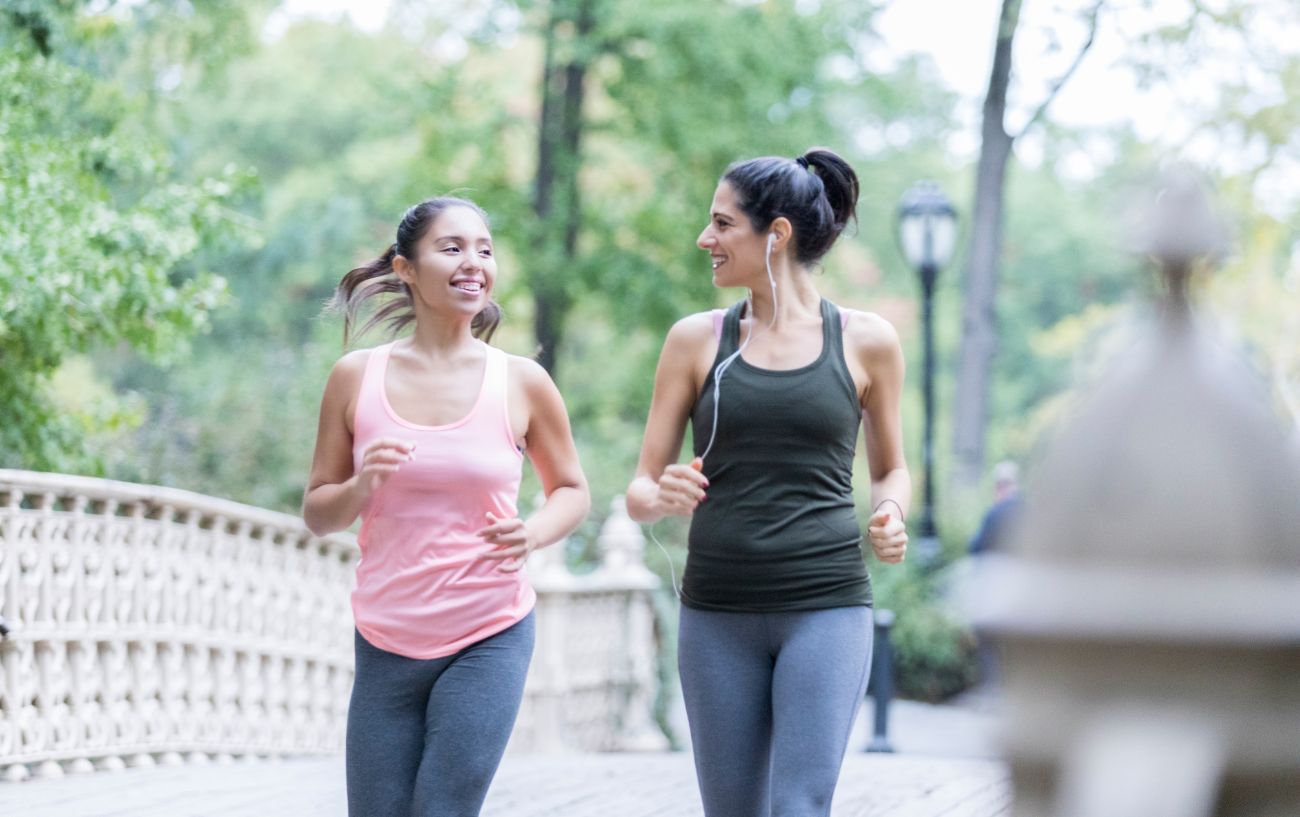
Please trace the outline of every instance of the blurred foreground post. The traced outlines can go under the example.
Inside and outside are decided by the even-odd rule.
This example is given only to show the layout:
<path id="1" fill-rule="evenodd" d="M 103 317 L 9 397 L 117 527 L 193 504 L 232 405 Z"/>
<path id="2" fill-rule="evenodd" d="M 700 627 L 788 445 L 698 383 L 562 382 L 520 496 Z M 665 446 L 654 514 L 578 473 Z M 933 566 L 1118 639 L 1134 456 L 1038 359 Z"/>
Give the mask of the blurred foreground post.
<path id="1" fill-rule="evenodd" d="M 1014 776 L 1016 817 L 1293 817 L 1300 813 L 1300 465 L 1259 384 L 1242 363 L 1201 328 L 1189 295 L 1189 276 L 1222 253 L 1222 228 L 1196 180 L 1176 177 L 1160 192 L 1144 223 L 1144 250 L 1156 261 L 1164 282 L 1156 321 L 1061 433 L 1039 474 L 1013 554 L 987 570 L 976 621 L 1003 645 L 1007 752 Z"/>

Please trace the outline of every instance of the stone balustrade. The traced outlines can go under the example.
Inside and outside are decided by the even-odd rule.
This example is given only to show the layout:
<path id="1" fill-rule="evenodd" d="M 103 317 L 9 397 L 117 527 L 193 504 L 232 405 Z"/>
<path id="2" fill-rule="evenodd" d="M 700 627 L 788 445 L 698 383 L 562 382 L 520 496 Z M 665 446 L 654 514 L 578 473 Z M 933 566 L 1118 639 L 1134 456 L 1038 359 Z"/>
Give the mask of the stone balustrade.
<path id="1" fill-rule="evenodd" d="M 180 490 L 65 475 L 0 469 L 0 620 L 9 631 L 0 645 L 0 775 L 9 780 L 101 769 L 341 751 L 352 672 L 352 623 L 349 599 L 359 552 L 351 535 L 313 536 L 299 518 Z M 650 748 L 664 740 L 649 719 L 655 683 L 652 594 L 658 582 L 642 564 L 640 531 L 618 504 L 601 531 L 601 567 L 577 577 L 564 567 L 562 546 L 536 554 L 528 569 L 539 592 L 537 647 L 512 748 L 516 750 Z"/>
<path id="2" fill-rule="evenodd" d="M 536 649 L 525 688 L 524 702 L 511 743 L 511 751 L 545 751 L 578 748 L 589 751 L 668 749 L 667 740 L 651 718 L 657 683 L 653 595 L 660 580 L 644 566 L 644 539 L 639 526 L 628 517 L 622 497 L 617 497 L 598 535 L 600 567 L 586 575 L 574 575 L 565 567 L 561 545 L 533 553 L 528 564 L 530 579 L 538 593 Z"/>

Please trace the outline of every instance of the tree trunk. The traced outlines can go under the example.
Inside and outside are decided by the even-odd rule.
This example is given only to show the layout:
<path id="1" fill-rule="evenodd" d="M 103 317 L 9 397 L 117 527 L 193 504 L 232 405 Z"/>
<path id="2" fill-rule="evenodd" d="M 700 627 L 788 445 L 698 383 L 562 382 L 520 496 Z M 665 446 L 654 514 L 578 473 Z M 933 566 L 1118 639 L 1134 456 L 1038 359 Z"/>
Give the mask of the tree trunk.
<path id="1" fill-rule="evenodd" d="M 572 304 L 571 284 L 581 217 L 578 179 L 583 122 L 584 82 L 588 63 L 587 50 L 594 23 L 593 0 L 553 0 L 546 25 L 537 172 L 534 203 L 538 232 L 534 241 L 535 254 L 528 272 L 535 303 L 534 326 L 539 362 L 554 377 L 567 314 Z"/>
<path id="2" fill-rule="evenodd" d="M 1007 169 L 1014 138 L 1007 132 L 1004 122 L 1007 92 L 1012 68 L 1012 46 L 1022 0 L 1003 0 L 992 71 L 983 109 L 982 143 L 979 157 L 969 247 L 966 261 L 961 353 L 956 392 L 954 432 L 955 469 L 952 482 L 959 492 L 977 487 L 984 468 L 985 444 L 992 363 L 997 347 L 995 307 L 1002 242 L 1004 194 Z"/>

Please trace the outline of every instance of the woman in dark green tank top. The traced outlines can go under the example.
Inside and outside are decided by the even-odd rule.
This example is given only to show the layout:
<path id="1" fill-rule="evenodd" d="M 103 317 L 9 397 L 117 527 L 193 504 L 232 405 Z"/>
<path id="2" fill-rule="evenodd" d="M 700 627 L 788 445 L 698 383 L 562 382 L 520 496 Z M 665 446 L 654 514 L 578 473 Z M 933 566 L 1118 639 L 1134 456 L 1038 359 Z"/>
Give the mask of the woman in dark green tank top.
<path id="1" fill-rule="evenodd" d="M 628 490 L 628 511 L 641 523 L 676 514 L 692 518 L 683 584 L 679 663 L 705 810 L 707 817 L 758 817 L 827 814 L 852 719 L 862 697 L 870 655 L 870 585 L 852 493 L 852 467 L 859 423 L 865 432 L 874 503 L 867 534 L 876 558 L 890 564 L 903 560 L 907 541 L 904 519 L 912 491 L 902 445 L 899 401 L 903 376 L 902 352 L 892 325 L 872 313 L 842 311 L 818 294 L 811 271 L 854 216 L 859 184 L 852 168 L 831 150 L 815 149 L 794 160 L 770 156 L 731 165 L 718 185 L 699 246 L 709 254 L 716 287 L 748 287 L 750 297 L 726 311 L 687 316 L 671 328 L 662 351 L 637 474 Z M 692 423 L 695 460 L 677 463 L 687 422 Z"/>

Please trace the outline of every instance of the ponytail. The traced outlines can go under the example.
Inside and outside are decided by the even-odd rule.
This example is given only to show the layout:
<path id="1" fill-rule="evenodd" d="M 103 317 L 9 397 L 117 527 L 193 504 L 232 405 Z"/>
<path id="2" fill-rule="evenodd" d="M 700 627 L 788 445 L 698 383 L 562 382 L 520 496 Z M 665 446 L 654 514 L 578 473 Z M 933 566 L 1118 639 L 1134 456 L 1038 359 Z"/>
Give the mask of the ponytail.
<path id="1" fill-rule="evenodd" d="M 394 332 L 414 318 L 409 289 L 393 272 L 393 260 L 398 253 L 396 244 L 392 244 L 380 257 L 349 271 L 339 282 L 329 306 L 331 310 L 342 313 L 344 317 L 344 336 L 343 341 L 345 348 L 354 335 L 353 328 L 365 303 L 373 297 L 392 296 L 362 326 L 356 334 L 363 334 L 381 321 L 388 320 L 395 323 Z M 404 314 L 395 316 L 396 311 Z"/>
<path id="2" fill-rule="evenodd" d="M 739 206 L 749 219 L 754 231 L 766 231 L 777 217 L 785 217 L 793 228 L 795 259 L 804 264 L 813 264 L 827 253 L 851 220 L 856 218 L 855 210 L 859 194 L 859 181 L 851 166 L 833 151 L 823 148 L 812 148 L 797 158 L 763 157 L 735 163 L 728 168 L 722 179 L 730 184 L 736 194 Z"/>
<path id="3" fill-rule="evenodd" d="M 858 178 L 851 166 L 837 154 L 826 148 L 811 148 L 800 157 L 821 180 L 834 217 L 833 223 L 837 233 L 843 231 L 850 220 L 856 220 L 856 206 L 860 191 Z"/>
<path id="4" fill-rule="evenodd" d="M 489 297 L 489 302 L 485 308 L 475 315 L 471 323 L 471 331 L 473 336 L 485 342 L 490 342 L 502 319 L 502 310 L 499 304 Z"/>

